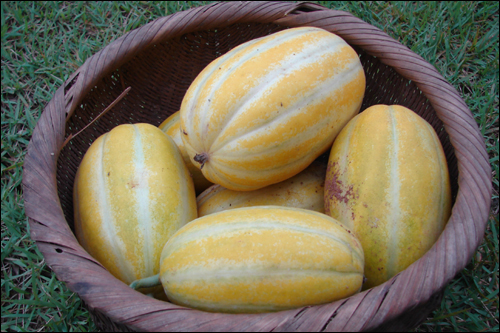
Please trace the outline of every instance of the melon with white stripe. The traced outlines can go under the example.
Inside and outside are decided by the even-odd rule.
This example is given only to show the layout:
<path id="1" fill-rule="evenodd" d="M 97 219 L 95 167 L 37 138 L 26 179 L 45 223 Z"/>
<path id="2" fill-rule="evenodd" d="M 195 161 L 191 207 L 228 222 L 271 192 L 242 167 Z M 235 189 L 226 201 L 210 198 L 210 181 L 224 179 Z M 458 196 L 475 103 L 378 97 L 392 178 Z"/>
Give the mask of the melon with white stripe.
<path id="1" fill-rule="evenodd" d="M 74 188 L 74 206 L 75 228 L 77 238 L 84 248 L 117 278 L 128 284 L 135 280 L 159 273 L 159 262 L 162 249 L 169 237 L 185 224 L 197 217 L 196 197 L 193 184 L 178 148 L 171 138 L 155 126 L 147 124 L 119 125 L 99 138 L 89 147 L 80 165 L 76 176 Z"/>
<path id="2" fill-rule="evenodd" d="M 361 244 L 342 224 L 326 215 L 305 209 L 273 206 L 259 206 L 228 210 L 200 217 L 181 228 L 165 245 L 161 258 L 160 280 L 170 301 L 180 305 L 213 312 L 247 313 L 277 311 L 310 305 L 327 303 L 350 296 L 362 289 L 364 258 Z"/>
<path id="3" fill-rule="evenodd" d="M 180 127 L 180 114 L 178 110 L 161 123 L 158 127 L 165 133 L 170 136 L 177 145 L 183 157 L 185 163 L 192 177 L 195 188 L 196 193 L 199 194 L 201 193 L 213 184 L 206 179 L 203 175 L 200 169 L 195 166 L 191 161 L 184 146 L 181 136 Z"/>
<path id="4" fill-rule="evenodd" d="M 313 27 L 300 27 L 286 30 L 242 44 L 210 63 L 194 80 L 185 95 L 180 108 L 182 139 L 191 160 L 200 168 L 207 179 L 231 190 L 253 190 L 277 183 L 293 176 L 303 170 L 316 158 L 331 147 L 334 139 L 342 127 L 359 112 L 365 89 L 365 75 L 357 53 L 343 39 L 325 30 Z"/>
<path id="5" fill-rule="evenodd" d="M 326 171 L 326 163 L 316 160 L 307 168 L 295 176 L 281 182 L 253 191 L 236 191 L 227 189 L 219 185 L 213 185 L 197 196 L 198 216 L 203 216 L 224 210 L 255 206 L 270 205 L 292 207 L 313 210 L 324 214 L 324 186 Z"/>
<path id="6" fill-rule="evenodd" d="M 413 111 L 398 105 L 376 105 L 367 109 L 350 121 L 337 137 L 331 150 L 325 184 L 325 212 L 355 231 L 363 246 L 366 260 L 365 274 L 367 281 L 363 288 L 368 288 L 381 284 L 409 266 L 431 248 L 443 230 L 451 212 L 451 193 L 447 163 L 441 144 L 433 128 Z"/>

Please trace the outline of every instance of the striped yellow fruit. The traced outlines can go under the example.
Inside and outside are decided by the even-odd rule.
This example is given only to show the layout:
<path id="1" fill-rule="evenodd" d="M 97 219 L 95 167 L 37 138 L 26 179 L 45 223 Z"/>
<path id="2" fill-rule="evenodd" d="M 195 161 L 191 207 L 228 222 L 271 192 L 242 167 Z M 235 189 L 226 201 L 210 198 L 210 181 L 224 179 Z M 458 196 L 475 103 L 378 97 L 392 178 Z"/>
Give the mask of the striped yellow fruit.
<path id="1" fill-rule="evenodd" d="M 326 213 L 353 229 L 363 245 L 366 260 L 365 273 L 367 281 L 363 288 L 369 288 L 381 284 L 406 268 L 428 251 L 439 237 L 449 217 L 451 208 L 451 192 L 447 164 L 443 149 L 434 130 L 427 122 L 412 111 L 401 106 L 376 105 L 369 108 L 351 120 L 338 136 L 331 150 L 325 185 L 325 209 Z"/>
<path id="2" fill-rule="evenodd" d="M 119 125 L 98 138 L 87 151 L 77 171 L 74 188 L 74 206 L 75 228 L 77 238 L 84 248 L 117 278 L 128 284 L 135 280 L 159 273 L 160 255 L 166 241 L 182 226 L 197 217 L 196 198 L 192 181 L 176 145 L 170 138 L 155 126 L 147 124 Z"/>
<path id="3" fill-rule="evenodd" d="M 277 183 L 293 176 L 306 168 L 315 159 L 330 148 L 334 139 L 342 127 L 359 112 L 365 89 L 365 75 L 357 53 L 341 38 L 322 29 L 311 27 L 300 27 L 286 30 L 242 44 L 210 63 L 194 80 L 185 95 L 180 110 L 182 139 L 193 164 L 199 166 L 207 179 L 228 189 L 242 191 L 253 190 Z"/>
<path id="4" fill-rule="evenodd" d="M 182 228 L 165 244 L 161 258 L 160 279 L 169 300 L 176 304 L 212 312 L 246 313 L 276 311 L 310 305 L 326 303 L 347 297 L 359 291 L 362 285 L 364 260 L 362 248 L 358 240 L 342 225 L 325 214 L 297 208 L 270 206 L 260 206 L 223 211 L 198 218 Z"/>
<path id="5" fill-rule="evenodd" d="M 324 187 L 327 164 L 320 161 L 315 161 L 307 168 L 295 176 L 276 184 L 271 185 L 254 191 L 236 191 L 227 189 L 219 185 L 213 185 L 197 197 L 198 213 L 199 217 L 225 210 L 245 207 L 269 205 L 292 207 L 313 210 L 324 214 Z"/>
<path id="6" fill-rule="evenodd" d="M 171 137 L 177 145 L 182 155 L 184 161 L 192 177 L 195 188 L 196 193 L 200 194 L 209 187 L 214 184 L 206 179 L 203 175 L 200 169 L 194 165 L 191 161 L 182 141 L 181 137 L 180 126 L 180 115 L 179 111 L 177 111 L 160 124 L 159 128 L 165 133 Z"/>

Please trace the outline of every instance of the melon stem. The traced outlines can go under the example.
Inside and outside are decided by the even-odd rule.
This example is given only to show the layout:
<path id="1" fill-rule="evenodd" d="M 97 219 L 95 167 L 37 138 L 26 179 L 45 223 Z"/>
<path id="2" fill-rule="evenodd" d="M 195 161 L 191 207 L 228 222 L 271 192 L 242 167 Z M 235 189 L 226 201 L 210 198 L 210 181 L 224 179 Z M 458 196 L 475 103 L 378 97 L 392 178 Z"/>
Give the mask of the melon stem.
<path id="1" fill-rule="evenodd" d="M 194 160 L 199 163 L 201 164 L 200 170 L 202 169 L 206 161 L 207 162 L 209 159 L 209 155 L 206 153 L 204 152 L 200 154 L 196 154 L 194 157 Z"/>
<path id="2" fill-rule="evenodd" d="M 160 277 L 160 274 L 159 274 L 145 278 L 137 280 L 136 280 L 130 284 L 130 287 L 135 290 L 139 289 L 140 288 L 149 288 L 161 285 Z"/>

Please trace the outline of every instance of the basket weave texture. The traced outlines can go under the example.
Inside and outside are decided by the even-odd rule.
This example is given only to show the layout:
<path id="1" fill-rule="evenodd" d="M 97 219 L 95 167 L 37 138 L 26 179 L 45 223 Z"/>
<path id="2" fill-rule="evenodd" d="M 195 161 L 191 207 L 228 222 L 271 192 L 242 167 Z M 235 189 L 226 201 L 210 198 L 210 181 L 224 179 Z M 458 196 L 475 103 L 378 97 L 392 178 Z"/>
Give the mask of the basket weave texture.
<path id="1" fill-rule="evenodd" d="M 56 275 L 84 300 L 99 328 L 106 331 L 325 331 L 408 330 L 422 322 L 441 300 L 444 287 L 468 262 L 483 238 L 491 200 L 491 171 L 484 143 L 470 111 L 455 89 L 426 61 L 380 30 L 345 12 L 326 9 L 318 5 L 281 2 L 226 2 L 196 8 L 161 18 L 124 35 L 90 58 L 57 91 L 46 107 L 34 131 L 25 161 L 23 184 L 26 214 L 29 218 L 31 235 Z M 339 35 L 359 52 L 368 82 L 361 111 L 374 104 L 398 104 L 410 108 L 429 122 L 438 133 L 447 157 L 454 200 L 452 214 L 444 231 L 438 241 L 427 254 L 404 271 L 382 285 L 333 303 L 273 313 L 238 315 L 203 312 L 152 299 L 133 290 L 115 278 L 80 246 L 73 233 L 73 214 L 72 191 L 75 174 L 83 155 L 95 139 L 119 124 L 145 122 L 158 125 L 171 114 L 178 110 L 185 92 L 198 73 L 213 60 L 243 42 L 296 26 L 315 26 Z M 129 91 L 114 107 L 73 139 L 65 141 L 93 121 L 130 86 Z"/>

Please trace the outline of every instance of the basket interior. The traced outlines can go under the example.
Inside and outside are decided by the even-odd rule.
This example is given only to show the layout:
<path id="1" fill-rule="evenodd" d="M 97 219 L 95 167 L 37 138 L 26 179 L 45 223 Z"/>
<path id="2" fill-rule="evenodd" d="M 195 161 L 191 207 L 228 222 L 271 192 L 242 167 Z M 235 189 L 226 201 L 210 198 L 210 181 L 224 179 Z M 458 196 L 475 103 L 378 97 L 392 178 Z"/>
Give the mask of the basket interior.
<path id="1" fill-rule="evenodd" d="M 157 126 L 170 115 L 179 110 L 184 95 L 192 81 L 210 62 L 240 44 L 252 39 L 268 35 L 286 28 L 275 24 L 236 24 L 224 28 L 193 32 L 152 46 L 140 52 L 136 57 L 111 73 L 102 77 L 98 84 L 86 95 L 66 124 L 66 136 L 77 133 L 94 119 L 127 88 L 131 87 L 129 93 L 112 109 L 73 139 L 61 150 L 58 161 L 57 177 L 59 197 L 64 214 L 70 227 L 74 232 L 73 203 L 72 198 L 74 178 L 78 167 L 85 153 L 95 139 L 120 124 L 146 122 Z M 367 84 L 361 112 L 370 106 L 378 104 L 398 104 L 413 110 L 431 124 L 436 131 L 443 146 L 447 159 L 454 202 L 458 189 L 458 169 L 453 147 L 441 121 L 425 96 L 414 83 L 397 73 L 394 69 L 383 64 L 376 58 L 355 47 L 359 55 L 365 71 Z"/>

